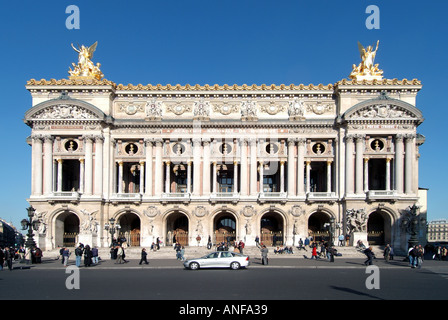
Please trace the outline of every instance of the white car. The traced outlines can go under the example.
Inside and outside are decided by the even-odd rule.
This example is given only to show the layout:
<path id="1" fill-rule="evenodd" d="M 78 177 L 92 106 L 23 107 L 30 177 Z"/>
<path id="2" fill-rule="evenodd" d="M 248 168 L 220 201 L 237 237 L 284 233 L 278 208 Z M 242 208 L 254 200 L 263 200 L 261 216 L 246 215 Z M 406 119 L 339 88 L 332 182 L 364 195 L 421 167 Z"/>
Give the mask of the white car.
<path id="1" fill-rule="evenodd" d="M 233 252 L 223 251 L 217 251 L 209 254 L 200 258 L 187 260 L 183 263 L 184 267 L 192 270 L 196 270 L 200 268 L 230 268 L 234 270 L 245 267 L 249 266 L 249 256 Z"/>

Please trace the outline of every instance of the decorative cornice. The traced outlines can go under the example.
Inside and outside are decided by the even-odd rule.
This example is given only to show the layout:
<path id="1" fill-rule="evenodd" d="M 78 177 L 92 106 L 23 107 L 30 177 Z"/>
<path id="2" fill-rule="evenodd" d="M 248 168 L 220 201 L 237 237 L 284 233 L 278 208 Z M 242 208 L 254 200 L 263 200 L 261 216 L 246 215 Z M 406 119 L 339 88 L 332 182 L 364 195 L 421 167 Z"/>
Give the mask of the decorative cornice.
<path id="1" fill-rule="evenodd" d="M 278 85 L 273 84 L 269 85 L 264 84 L 260 85 L 255 84 L 251 85 L 244 84 L 240 85 L 235 84 L 231 85 L 226 84 L 222 85 L 214 84 L 216 85 L 198 85 L 200 84 L 192 85 L 188 84 L 184 85 L 179 84 L 175 85 L 168 84 L 164 85 L 159 84 L 155 85 L 150 84 L 144 85 L 140 84 L 136 85 L 130 84 L 126 85 L 122 84 L 116 84 L 115 82 L 105 79 L 100 80 L 94 79 L 59 79 L 61 80 L 52 79 L 48 80 L 44 79 L 39 80 L 31 79 L 27 81 L 27 86 L 51 86 L 78 85 L 82 86 L 97 85 L 111 86 L 118 90 L 129 91 L 268 91 L 277 90 L 275 91 L 287 90 L 291 91 L 298 90 L 326 90 L 330 91 L 335 89 L 335 87 L 343 85 L 421 85 L 421 81 L 417 79 L 410 80 L 406 79 L 398 80 L 400 79 L 367 80 L 359 81 L 355 79 L 343 79 L 333 84 L 320 84 L 316 85 L 312 84 L 307 85 L 301 84 L 297 85 L 293 84 L 287 85 L 284 84 Z"/>
<path id="2" fill-rule="evenodd" d="M 421 81 L 417 79 L 413 79 L 411 80 L 405 79 L 399 80 L 395 78 L 393 79 L 383 79 L 377 80 L 379 79 L 369 80 L 363 80 L 359 81 L 355 79 L 350 80 L 346 79 L 343 79 L 335 84 L 336 87 L 340 85 L 421 85 Z"/>

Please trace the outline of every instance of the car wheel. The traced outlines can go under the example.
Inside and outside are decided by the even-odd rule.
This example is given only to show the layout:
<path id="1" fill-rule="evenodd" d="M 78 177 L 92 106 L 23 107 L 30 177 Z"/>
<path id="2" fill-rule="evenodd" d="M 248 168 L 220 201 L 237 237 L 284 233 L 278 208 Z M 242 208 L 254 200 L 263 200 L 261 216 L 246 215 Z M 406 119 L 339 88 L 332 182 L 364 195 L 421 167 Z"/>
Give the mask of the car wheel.
<path id="1" fill-rule="evenodd" d="M 240 268 L 240 264 L 237 262 L 232 262 L 230 266 L 231 269 L 236 270 Z"/>
<path id="2" fill-rule="evenodd" d="M 189 264 L 189 268 L 192 270 L 196 270 L 199 269 L 199 264 L 197 262 L 193 262 Z"/>

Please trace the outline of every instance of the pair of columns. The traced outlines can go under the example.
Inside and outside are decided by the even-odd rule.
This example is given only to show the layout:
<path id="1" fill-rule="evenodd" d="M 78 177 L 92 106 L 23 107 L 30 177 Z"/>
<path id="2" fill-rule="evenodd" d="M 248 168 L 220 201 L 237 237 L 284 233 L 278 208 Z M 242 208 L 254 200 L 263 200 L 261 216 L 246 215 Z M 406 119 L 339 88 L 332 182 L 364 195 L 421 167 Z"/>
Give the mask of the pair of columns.
<path id="1" fill-rule="evenodd" d="M 364 194 L 368 189 L 368 158 L 364 158 L 364 135 L 346 135 L 346 174 L 345 178 L 346 184 L 346 194 Z M 415 142 L 414 144 L 415 135 L 411 134 L 397 134 L 395 137 L 395 153 L 394 157 L 395 169 L 395 189 L 398 194 L 410 194 L 415 193 L 413 182 L 414 175 L 413 172 Z M 386 190 L 391 190 L 391 177 L 390 162 L 391 158 L 386 158 Z M 352 159 L 355 152 L 355 160 Z"/>
<path id="2" fill-rule="evenodd" d="M 49 195 L 55 191 L 62 192 L 63 158 L 57 158 L 56 170 L 54 169 L 55 163 L 53 153 L 53 148 L 54 138 L 50 135 L 32 135 L 32 194 L 37 196 L 42 195 Z M 103 136 L 83 135 L 85 150 L 84 158 L 80 159 L 80 182 L 79 191 L 87 195 L 93 194 L 102 195 L 102 190 L 103 154 Z M 95 160 L 94 162 L 93 151 L 94 141 L 95 143 Z M 56 182 L 54 187 L 54 185 L 54 171 L 56 171 Z M 93 171 L 95 168 L 95 177 L 93 177 Z"/>

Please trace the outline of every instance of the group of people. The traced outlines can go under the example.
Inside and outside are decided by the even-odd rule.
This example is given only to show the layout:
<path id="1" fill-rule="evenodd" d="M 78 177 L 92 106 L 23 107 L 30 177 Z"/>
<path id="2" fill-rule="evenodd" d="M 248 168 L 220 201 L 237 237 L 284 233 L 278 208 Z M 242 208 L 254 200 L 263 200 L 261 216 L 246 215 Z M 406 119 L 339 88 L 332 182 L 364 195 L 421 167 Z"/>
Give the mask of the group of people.
<path id="1" fill-rule="evenodd" d="M 6 262 L 6 266 L 9 270 L 13 270 L 13 265 L 12 267 L 13 261 L 17 260 L 21 263 L 25 263 L 25 262 L 33 264 L 39 264 L 42 262 L 42 258 L 43 254 L 41 249 L 37 247 L 32 248 L 27 250 L 25 247 L 21 246 L 17 248 L 5 246 L 0 248 L 0 270 L 3 270 Z"/>
<path id="2" fill-rule="evenodd" d="M 276 247 L 278 248 L 274 249 L 274 254 L 282 254 L 284 253 L 289 254 L 293 254 L 294 252 L 293 253 L 293 248 L 291 245 L 290 247 L 286 246 L 284 248 Z"/>
<path id="3" fill-rule="evenodd" d="M 319 246 L 318 243 L 315 242 L 310 245 L 312 249 L 311 259 L 314 259 L 325 258 L 331 262 L 334 262 L 334 257 L 340 255 L 337 251 L 334 245 L 330 245 L 329 243 L 322 240 L 320 243 L 320 250 L 319 252 L 317 251 Z M 306 256 L 303 257 L 307 258 Z"/>
<path id="4" fill-rule="evenodd" d="M 84 259 L 84 266 L 87 267 L 91 266 L 93 264 L 98 264 L 99 262 L 98 248 L 96 247 L 91 248 L 89 245 L 84 245 L 83 243 L 79 243 L 77 247 L 76 247 L 74 251 L 75 257 L 75 265 L 80 268 L 83 257 Z M 61 263 L 66 267 L 68 266 L 68 262 L 71 255 L 69 248 L 65 247 L 61 247 L 59 252 L 62 259 Z"/>

